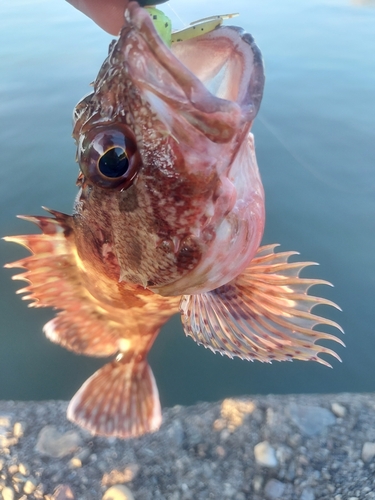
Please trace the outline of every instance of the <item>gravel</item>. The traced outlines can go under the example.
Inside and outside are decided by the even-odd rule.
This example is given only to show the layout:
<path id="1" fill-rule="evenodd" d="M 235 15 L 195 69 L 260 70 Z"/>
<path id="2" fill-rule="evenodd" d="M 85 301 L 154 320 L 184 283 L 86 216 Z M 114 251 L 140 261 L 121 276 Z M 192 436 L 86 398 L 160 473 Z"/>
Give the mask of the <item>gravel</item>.
<path id="1" fill-rule="evenodd" d="M 58 401 L 44 402 L 0 402 L 0 500 L 121 500 L 201 500 L 216 499 L 251 500 L 346 500 L 350 499 L 375 500 L 375 394 L 337 394 L 333 395 L 309 395 L 265 396 L 224 400 L 218 403 L 204 403 L 189 407 L 178 406 L 164 410 L 164 422 L 159 432 L 132 440 L 96 438 L 67 421 L 65 417 L 67 403 Z"/>

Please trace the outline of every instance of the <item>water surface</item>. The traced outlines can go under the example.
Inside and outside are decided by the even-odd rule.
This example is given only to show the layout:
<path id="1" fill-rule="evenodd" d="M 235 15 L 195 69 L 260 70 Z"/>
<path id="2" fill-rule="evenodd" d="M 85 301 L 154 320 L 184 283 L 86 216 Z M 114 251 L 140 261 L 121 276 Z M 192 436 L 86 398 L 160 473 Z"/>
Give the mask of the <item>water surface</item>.
<path id="1" fill-rule="evenodd" d="M 264 243 L 281 243 L 281 250 L 298 250 L 303 260 L 318 261 L 320 266 L 306 271 L 305 275 L 325 278 L 335 284 L 335 288 L 317 287 L 315 291 L 338 303 L 344 311 L 321 310 L 344 327 L 347 348 L 336 347 L 344 363 L 333 360 L 333 371 L 317 364 L 299 362 L 265 365 L 229 359 L 213 354 L 184 337 L 178 318 L 173 318 L 158 338 L 150 357 L 164 405 L 185 404 L 243 394 L 375 390 L 375 251 L 375 15 L 374 2 L 339 0 L 249 0 L 203 2 L 196 0 L 172 0 L 170 4 L 185 23 L 210 15 L 235 11 L 242 13 L 234 22 L 253 34 L 265 58 L 267 79 L 263 103 L 254 127 L 258 160 L 267 197 L 267 217 Z M 31 224 L 15 219 L 16 214 L 41 214 L 41 204 L 70 214 L 76 191 L 75 147 L 71 138 L 71 113 L 76 102 L 87 92 L 106 54 L 110 37 L 65 2 L 17 0 L 0 4 L 3 28 L 0 35 L 0 134 L 2 159 L 0 169 L 0 236 L 32 232 Z M 41 327 L 54 315 L 49 309 L 29 309 L 14 293 L 20 284 L 10 280 L 11 271 L 1 269 L 0 288 L 0 399 L 69 399 L 82 383 L 103 361 L 75 355 L 45 340 Z M 27 254 L 18 246 L 1 242 L 1 263 L 9 262 Z M 178 29 L 183 26 L 166 3 L 163 7 Z"/>

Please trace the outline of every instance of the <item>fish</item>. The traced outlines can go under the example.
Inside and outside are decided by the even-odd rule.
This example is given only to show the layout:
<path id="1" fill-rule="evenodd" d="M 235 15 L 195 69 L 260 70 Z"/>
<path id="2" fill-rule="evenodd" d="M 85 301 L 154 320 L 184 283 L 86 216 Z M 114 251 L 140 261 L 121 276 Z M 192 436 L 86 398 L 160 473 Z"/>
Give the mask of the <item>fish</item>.
<path id="1" fill-rule="evenodd" d="M 340 338 L 314 327 L 328 325 L 342 331 L 338 324 L 311 311 L 317 305 L 339 306 L 327 299 L 310 295 L 308 291 L 312 285 L 330 284 L 323 280 L 300 277 L 301 270 L 314 263 L 289 261 L 296 252 L 278 252 L 276 244 L 261 246 L 265 222 L 264 191 L 256 159 L 252 125 L 261 104 L 265 80 L 262 55 L 252 36 L 237 26 L 219 26 L 207 33 L 175 43 L 171 49 L 160 38 L 147 11 L 134 2 L 129 2 L 120 36 L 114 41 L 93 85 L 93 91 L 78 103 L 74 111 L 73 136 L 77 146 L 78 190 L 72 215 L 48 209 L 48 215 L 20 217 L 39 226 L 41 233 L 6 237 L 7 241 L 23 244 L 32 254 L 5 266 L 24 270 L 12 278 L 26 281 L 27 285 L 18 291 L 31 307 L 52 307 L 57 315 L 44 326 L 44 333 L 51 341 L 77 354 L 111 359 L 85 382 L 68 405 L 67 418 L 95 435 L 133 438 L 158 430 L 163 419 L 156 383 L 146 357 L 162 326 L 175 314 L 180 314 L 185 334 L 214 353 L 259 362 L 310 360 L 331 366 L 320 354 L 329 355 L 341 360 L 335 351 L 318 343 L 324 339 L 342 343 Z"/>

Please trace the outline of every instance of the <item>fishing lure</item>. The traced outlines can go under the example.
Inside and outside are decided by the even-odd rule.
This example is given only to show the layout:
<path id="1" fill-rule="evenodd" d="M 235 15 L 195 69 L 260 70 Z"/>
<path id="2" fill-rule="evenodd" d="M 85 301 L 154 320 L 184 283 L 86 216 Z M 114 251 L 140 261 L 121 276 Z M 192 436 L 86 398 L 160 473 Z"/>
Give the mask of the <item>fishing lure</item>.
<path id="1" fill-rule="evenodd" d="M 217 15 L 204 18 L 198 20 L 193 22 L 187 27 L 181 30 L 173 32 L 172 35 L 171 42 L 173 43 L 185 41 L 210 32 L 218 27 L 222 24 L 224 20 L 231 19 L 238 16 L 238 13 L 232 13 L 234 14 Z"/>
<path id="2" fill-rule="evenodd" d="M 238 13 L 211 16 L 194 21 L 190 25 L 183 29 L 172 32 L 172 23 L 169 17 L 165 13 L 153 6 L 144 6 L 149 13 L 155 27 L 159 35 L 166 45 L 170 47 L 173 43 L 185 41 L 210 32 L 222 25 L 223 21 L 238 16 Z"/>

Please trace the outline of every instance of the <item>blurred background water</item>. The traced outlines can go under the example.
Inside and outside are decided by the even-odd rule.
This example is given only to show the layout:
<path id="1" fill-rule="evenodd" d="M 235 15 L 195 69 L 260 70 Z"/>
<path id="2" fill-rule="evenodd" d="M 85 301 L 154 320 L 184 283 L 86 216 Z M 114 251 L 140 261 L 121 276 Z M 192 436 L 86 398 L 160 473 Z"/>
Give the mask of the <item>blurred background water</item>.
<path id="1" fill-rule="evenodd" d="M 242 14 L 234 22 L 253 34 L 264 56 L 267 76 L 264 100 L 254 127 L 258 160 L 266 191 L 267 215 L 264 243 L 281 243 L 281 250 L 299 250 L 302 260 L 319 261 L 320 267 L 310 268 L 304 275 L 324 278 L 334 283 L 335 288 L 316 287 L 315 291 L 338 303 L 343 313 L 327 308 L 321 311 L 344 326 L 346 349 L 336 347 L 344 363 L 333 360 L 333 371 L 317 364 L 303 362 L 263 364 L 228 359 L 211 353 L 184 336 L 178 317 L 174 318 L 165 326 L 152 351 L 150 358 L 164 405 L 185 404 L 243 394 L 351 391 L 375 391 L 375 13 L 374 2 L 354 0 L 241 0 L 206 2 L 195 0 L 172 0 L 162 7 L 177 28 L 198 18 L 230 11 Z M 110 37 L 66 2 L 17 0 L 0 4 L 1 31 L 0 36 L 0 125 L 1 147 L 0 180 L 0 236 L 34 232 L 31 224 L 15 219 L 16 214 L 41 214 L 41 204 L 70 214 L 76 191 L 75 147 L 71 138 L 71 116 L 74 105 L 87 91 L 106 55 Z M 30 310 L 14 293 L 21 283 L 11 281 L 12 271 L 0 269 L 0 399 L 68 399 L 103 361 L 72 354 L 46 340 L 41 328 L 54 314 L 48 309 Z M 13 244 L 0 242 L 1 264 L 26 256 L 27 252 Z"/>

